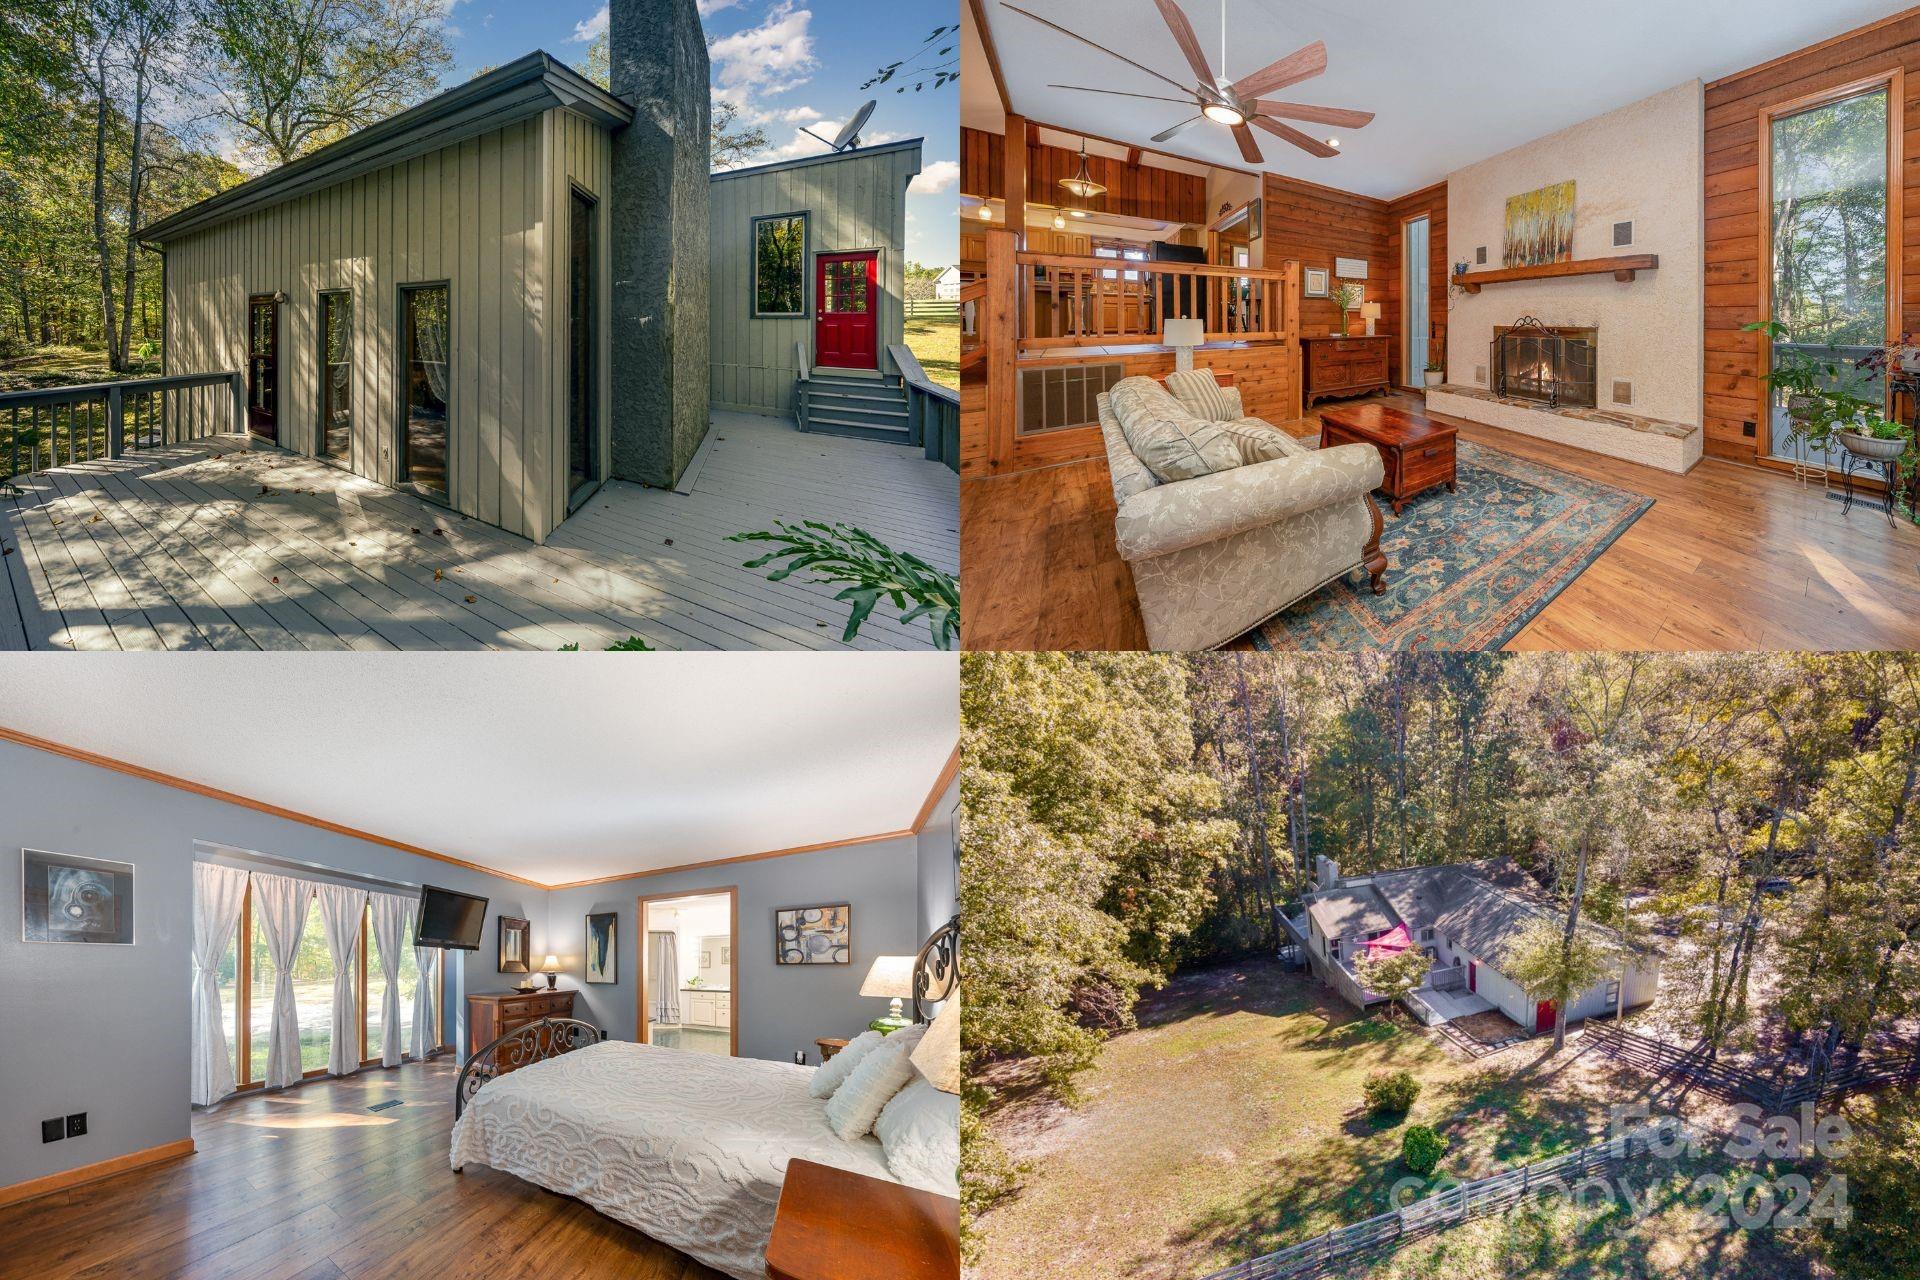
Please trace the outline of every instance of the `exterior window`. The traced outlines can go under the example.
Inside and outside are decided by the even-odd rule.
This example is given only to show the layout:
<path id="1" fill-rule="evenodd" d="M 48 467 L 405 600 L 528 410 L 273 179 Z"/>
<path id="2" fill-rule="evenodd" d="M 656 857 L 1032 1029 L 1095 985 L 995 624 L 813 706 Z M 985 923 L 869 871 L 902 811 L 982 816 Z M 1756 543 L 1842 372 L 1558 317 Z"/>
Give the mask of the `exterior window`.
<path id="1" fill-rule="evenodd" d="M 596 205 L 591 198 L 574 188 L 570 200 L 569 251 L 569 505 L 577 505 L 599 478 L 600 467 L 598 434 L 597 313 L 593 300 L 598 276 L 595 235 Z"/>
<path id="2" fill-rule="evenodd" d="M 1337 960 L 1341 959 L 1341 941 L 1336 939 L 1329 942 L 1329 954 L 1332 959 Z"/>
<path id="3" fill-rule="evenodd" d="M 321 456 L 342 461 L 349 459 L 352 423 L 351 382 L 353 323 L 353 304 L 351 292 L 323 292 L 319 295 L 322 343 L 321 364 L 321 437 L 319 443 Z"/>
<path id="4" fill-rule="evenodd" d="M 1435 932 L 1434 928 L 1430 927 L 1425 927 L 1420 932 L 1420 940 L 1424 942 L 1429 942 L 1434 940 Z"/>
<path id="5" fill-rule="evenodd" d="M 752 226 L 753 250 L 753 310 L 756 317 L 796 317 L 805 315 L 806 214 L 798 213 L 753 219 Z"/>
<path id="6" fill-rule="evenodd" d="M 448 493 L 450 336 L 449 287 L 444 284 L 403 287 L 403 381 L 406 478 L 426 494 L 445 500 Z"/>

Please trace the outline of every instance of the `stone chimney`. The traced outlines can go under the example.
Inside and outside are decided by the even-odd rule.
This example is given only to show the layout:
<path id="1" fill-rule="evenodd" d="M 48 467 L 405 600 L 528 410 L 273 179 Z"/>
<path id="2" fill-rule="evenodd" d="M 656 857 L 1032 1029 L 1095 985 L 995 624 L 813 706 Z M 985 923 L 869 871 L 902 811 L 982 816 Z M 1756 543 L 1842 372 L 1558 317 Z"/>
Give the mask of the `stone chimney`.
<path id="1" fill-rule="evenodd" d="M 1336 860 L 1325 856 L 1318 856 L 1317 861 L 1317 870 L 1316 883 L 1318 889 L 1325 890 L 1340 888 L 1342 881 L 1339 865 Z"/>
<path id="2" fill-rule="evenodd" d="M 612 166 L 612 472 L 618 478 L 665 487 L 676 483 L 703 438 L 709 422 L 709 58 L 695 0 L 610 0 L 610 88 L 637 109 L 634 124 L 614 135 Z"/>

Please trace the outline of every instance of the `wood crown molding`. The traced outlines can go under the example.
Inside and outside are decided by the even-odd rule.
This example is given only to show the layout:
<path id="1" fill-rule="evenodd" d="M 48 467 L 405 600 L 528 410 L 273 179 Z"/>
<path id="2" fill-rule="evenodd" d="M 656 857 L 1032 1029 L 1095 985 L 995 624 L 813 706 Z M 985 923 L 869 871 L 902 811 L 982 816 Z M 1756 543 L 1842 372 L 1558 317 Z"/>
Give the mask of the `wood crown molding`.
<path id="1" fill-rule="evenodd" d="M 196 1145 L 191 1137 L 174 1142 L 131 1153 L 0 1188 L 0 1208 L 110 1177 L 149 1165 L 194 1154 Z"/>
<path id="2" fill-rule="evenodd" d="M 1920 16 L 1920 8 L 1908 8 L 1808 46 L 1788 52 L 1766 61 L 1705 83 L 1704 89 L 1709 91 L 1726 87 L 1748 78 L 1780 67 L 1795 61 Z"/>
<path id="3" fill-rule="evenodd" d="M 578 881 L 546 883 L 262 801 L 59 742 L 0 726 L 0 740 L 9 742 L 304 825 L 548 891 L 593 885 L 870 843 L 918 835 L 959 768 L 959 749 L 956 745 L 934 783 L 915 820 L 908 828 L 660 868 L 655 868 Z"/>
<path id="4" fill-rule="evenodd" d="M 982 0 L 968 0 L 968 7 L 985 54 L 993 84 L 1005 114 L 1010 115 L 1014 114 L 993 38 L 986 21 Z"/>

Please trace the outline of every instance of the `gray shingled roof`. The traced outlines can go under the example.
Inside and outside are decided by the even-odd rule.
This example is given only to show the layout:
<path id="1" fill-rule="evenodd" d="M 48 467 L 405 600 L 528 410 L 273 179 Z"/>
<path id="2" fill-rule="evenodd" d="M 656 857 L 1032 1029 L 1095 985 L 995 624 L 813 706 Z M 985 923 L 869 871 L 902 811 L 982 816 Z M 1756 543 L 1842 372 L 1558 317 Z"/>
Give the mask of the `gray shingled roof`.
<path id="1" fill-rule="evenodd" d="M 1372 887 L 1364 885 L 1327 891 L 1313 895 L 1306 901 L 1307 910 L 1324 936 L 1334 939 L 1390 930 L 1396 922 L 1387 904 Z"/>

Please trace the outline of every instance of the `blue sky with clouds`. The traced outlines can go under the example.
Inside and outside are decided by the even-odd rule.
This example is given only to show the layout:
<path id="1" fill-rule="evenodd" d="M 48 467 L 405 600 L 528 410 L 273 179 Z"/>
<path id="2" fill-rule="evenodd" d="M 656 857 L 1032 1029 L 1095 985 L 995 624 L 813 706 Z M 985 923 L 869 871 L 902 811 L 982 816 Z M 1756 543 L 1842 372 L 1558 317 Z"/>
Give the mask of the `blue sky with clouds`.
<path id="1" fill-rule="evenodd" d="M 957 261 L 958 84 L 894 93 L 895 84 L 860 89 L 883 65 L 915 55 L 935 28 L 957 22 L 956 0 L 698 0 L 711 48 L 713 92 L 737 104 L 743 117 L 764 126 L 771 146 L 749 164 L 824 151 L 826 147 L 800 131 L 803 125 L 828 138 L 869 97 L 880 101 L 861 137 L 868 144 L 916 136 L 924 138 L 923 171 L 909 194 L 907 257 L 938 266 Z M 604 0 L 453 0 L 446 25 L 457 63 L 448 83 L 460 83 L 480 67 L 504 63 L 538 48 L 574 64 L 607 20 Z M 923 53 L 912 65 L 922 68 L 944 63 L 957 68 L 958 36 L 955 31 Z"/>

